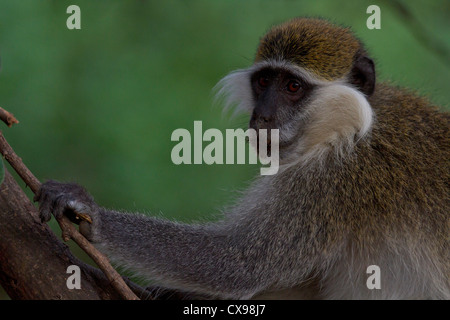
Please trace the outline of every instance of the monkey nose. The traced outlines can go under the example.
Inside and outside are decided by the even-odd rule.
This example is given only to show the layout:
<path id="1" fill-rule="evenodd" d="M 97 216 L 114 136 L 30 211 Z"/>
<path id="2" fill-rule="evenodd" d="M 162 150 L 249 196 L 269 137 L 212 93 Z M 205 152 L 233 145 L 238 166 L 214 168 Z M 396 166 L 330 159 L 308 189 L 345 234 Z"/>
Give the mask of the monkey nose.
<path id="1" fill-rule="evenodd" d="M 258 129 L 270 129 L 273 121 L 273 117 L 270 116 L 253 114 L 250 121 L 250 127 L 257 130 Z"/>

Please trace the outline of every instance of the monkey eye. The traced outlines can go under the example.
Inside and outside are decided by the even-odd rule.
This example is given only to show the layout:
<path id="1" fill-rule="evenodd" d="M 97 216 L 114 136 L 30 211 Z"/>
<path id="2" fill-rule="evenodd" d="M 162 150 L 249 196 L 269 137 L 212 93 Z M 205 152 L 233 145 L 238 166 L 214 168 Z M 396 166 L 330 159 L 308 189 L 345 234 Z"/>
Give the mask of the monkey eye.
<path id="1" fill-rule="evenodd" d="M 269 79 L 266 77 L 261 77 L 258 79 L 258 83 L 261 87 L 266 88 L 269 84 Z"/>
<path id="2" fill-rule="evenodd" d="M 287 85 L 287 90 L 292 93 L 293 93 L 297 92 L 300 88 L 301 87 L 300 83 L 296 82 L 298 81 L 291 80 Z"/>

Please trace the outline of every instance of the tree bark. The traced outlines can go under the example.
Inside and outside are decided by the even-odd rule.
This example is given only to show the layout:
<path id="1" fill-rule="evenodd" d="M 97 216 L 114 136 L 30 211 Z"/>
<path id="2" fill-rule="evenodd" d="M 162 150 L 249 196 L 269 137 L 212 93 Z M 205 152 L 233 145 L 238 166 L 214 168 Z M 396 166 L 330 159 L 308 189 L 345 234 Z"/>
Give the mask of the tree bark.
<path id="1" fill-rule="evenodd" d="M 5 169 L 5 178 L 0 188 L 0 283 L 12 299 L 121 299 L 119 295 L 113 288 L 102 272 L 84 263 L 72 255 L 67 246 L 59 240 L 46 224 L 41 223 L 36 209 L 14 179 Z M 81 273 L 81 289 L 68 289 L 66 285 L 67 278 L 71 275 L 66 273 L 68 265 L 76 265 L 80 267 Z"/>
<path id="2" fill-rule="evenodd" d="M 40 221 L 37 210 L 21 188 L 5 167 L 5 178 L 0 187 L 0 283 L 11 299 L 44 300 L 54 299 L 67 300 L 116 300 L 123 299 L 102 271 L 83 262 L 74 256 L 69 249 L 53 232 L 48 226 Z M 155 287 L 143 288 L 124 277 L 125 282 L 140 299 L 156 300 L 209 299 L 202 295 Z M 67 267 L 71 265 L 77 265 L 81 272 L 81 289 L 68 289 L 66 283 L 67 279 L 71 274 L 66 273 Z"/>
<path id="3" fill-rule="evenodd" d="M 3 182 L 0 186 L 0 284 L 12 299 L 119 299 L 124 298 L 128 300 L 149 299 L 193 299 L 194 295 L 178 291 L 155 287 L 142 288 L 122 276 L 110 265 L 109 260 L 82 236 L 65 216 L 58 220 L 64 241 L 72 239 L 99 265 L 103 272 L 84 263 L 72 255 L 67 246 L 62 243 L 47 226 L 41 222 L 36 209 L 11 175 L 5 168 L 5 177 Z M 41 187 L 40 183 L 17 155 L 0 132 L 1 153 L 31 190 L 36 194 Z M 69 289 L 67 285 L 67 268 L 73 264 L 80 268 L 81 288 Z M 0 119 L 9 126 L 19 122 L 12 114 L 0 107 Z M 90 217 L 78 212 L 79 217 L 91 223 Z M 207 298 L 195 294 L 196 299 Z"/>
<path id="4" fill-rule="evenodd" d="M 116 290 L 120 293 L 122 297 L 128 300 L 136 300 L 140 299 L 136 295 L 125 282 L 121 275 L 112 267 L 107 257 L 95 248 L 72 224 L 67 217 L 63 216 L 57 219 L 58 223 L 61 228 L 64 241 L 67 241 L 71 239 L 91 257 L 104 273 Z M 0 152 L 10 164 L 21 178 L 30 188 L 36 196 L 42 186 L 39 181 L 25 165 L 17 155 L 0 132 Z M 77 218 L 92 223 L 91 218 L 83 213 L 76 213 Z M 2 116 L 0 111 L 0 118 L 5 122 L 4 116 Z M 3 113 L 9 113 L 5 110 L 0 108 Z M 11 114 L 10 118 L 16 119 Z"/>

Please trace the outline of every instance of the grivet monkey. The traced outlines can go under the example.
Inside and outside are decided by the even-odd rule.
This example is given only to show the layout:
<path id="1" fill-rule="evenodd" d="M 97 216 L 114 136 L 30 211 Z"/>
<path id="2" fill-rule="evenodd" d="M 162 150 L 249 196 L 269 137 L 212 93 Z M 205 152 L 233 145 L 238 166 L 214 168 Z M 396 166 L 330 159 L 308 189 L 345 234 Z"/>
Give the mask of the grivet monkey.
<path id="1" fill-rule="evenodd" d="M 361 43 L 349 29 L 334 25 L 322 19 L 297 18 L 272 28 L 260 41 L 254 64 L 246 69 L 235 71 L 220 81 L 220 94 L 226 97 L 226 105 L 251 113 L 249 127 L 256 129 L 280 129 L 280 170 L 276 175 L 259 177 L 236 204 L 227 210 L 220 221 L 200 224 L 184 224 L 139 214 L 122 213 L 100 207 L 81 186 L 47 181 L 37 195 L 41 219 L 48 222 L 52 213 L 56 216 L 73 212 L 87 213 L 93 220 L 92 224 L 80 223 L 81 232 L 113 261 L 126 266 L 165 287 L 226 299 L 281 298 L 345 299 L 450 298 L 449 227 L 450 136 L 448 114 L 440 111 L 425 99 L 407 90 L 376 81 L 374 64 Z M 381 290 L 371 290 L 366 285 L 368 265 L 378 265 L 381 271 Z"/>

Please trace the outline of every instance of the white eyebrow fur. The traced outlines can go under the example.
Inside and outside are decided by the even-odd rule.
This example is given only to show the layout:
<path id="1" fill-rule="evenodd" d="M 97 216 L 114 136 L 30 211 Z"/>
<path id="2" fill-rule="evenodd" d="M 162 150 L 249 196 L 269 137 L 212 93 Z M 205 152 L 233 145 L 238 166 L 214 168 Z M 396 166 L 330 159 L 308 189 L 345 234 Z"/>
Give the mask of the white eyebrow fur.
<path id="1" fill-rule="evenodd" d="M 234 112 L 233 115 L 244 112 L 251 112 L 253 109 L 253 99 L 250 80 L 251 74 L 268 67 L 285 69 L 293 73 L 298 77 L 313 85 L 324 85 L 329 84 L 329 81 L 325 81 L 320 79 L 310 72 L 289 62 L 282 60 L 269 60 L 256 63 L 250 67 L 245 69 L 240 69 L 233 71 L 219 81 L 213 90 L 216 92 L 215 97 L 215 101 L 223 101 L 224 105 L 224 110 L 228 111 L 234 108 Z"/>

